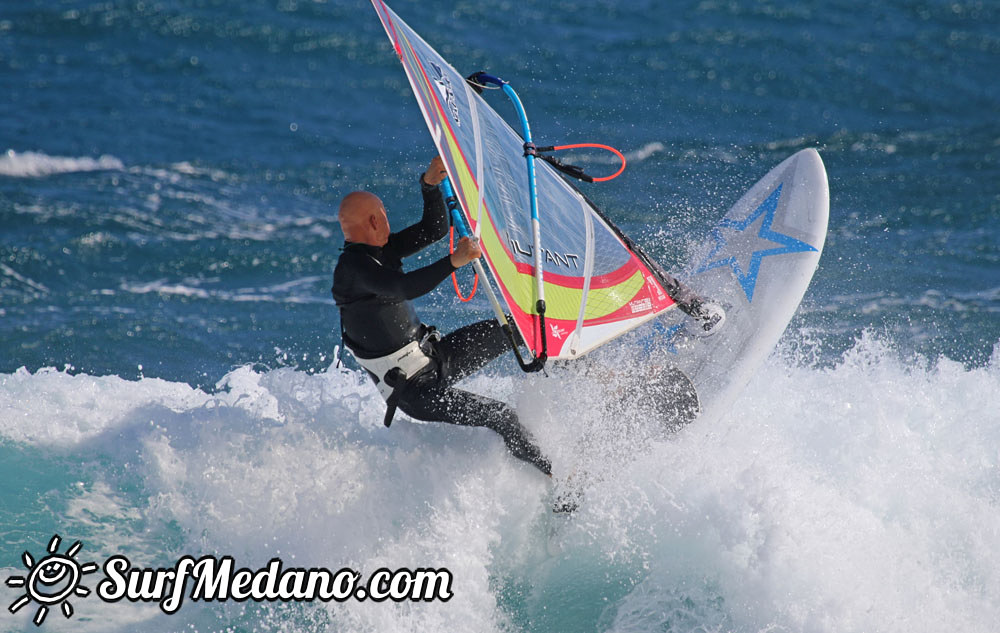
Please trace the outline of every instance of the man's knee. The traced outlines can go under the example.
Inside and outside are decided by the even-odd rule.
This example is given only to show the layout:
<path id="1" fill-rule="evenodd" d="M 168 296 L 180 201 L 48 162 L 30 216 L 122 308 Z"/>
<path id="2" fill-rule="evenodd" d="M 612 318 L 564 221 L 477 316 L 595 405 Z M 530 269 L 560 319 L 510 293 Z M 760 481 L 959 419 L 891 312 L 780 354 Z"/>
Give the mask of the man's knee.
<path id="1" fill-rule="evenodd" d="M 401 395 L 397 403 L 398 408 L 411 418 L 425 422 L 448 421 L 442 418 L 443 408 L 440 401 L 440 394 L 432 393 L 433 390 L 421 389 L 411 385 Z"/>

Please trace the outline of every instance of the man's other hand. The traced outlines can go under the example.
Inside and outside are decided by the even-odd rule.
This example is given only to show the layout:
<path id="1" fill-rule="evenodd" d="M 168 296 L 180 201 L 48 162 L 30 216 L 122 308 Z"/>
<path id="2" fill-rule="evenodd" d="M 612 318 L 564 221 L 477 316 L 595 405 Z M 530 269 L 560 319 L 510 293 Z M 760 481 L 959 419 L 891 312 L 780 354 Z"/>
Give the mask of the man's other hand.
<path id="1" fill-rule="evenodd" d="M 478 239 L 467 237 L 462 237 L 459 241 L 454 252 L 450 256 L 451 265 L 455 268 L 459 268 L 469 263 L 474 259 L 478 259 L 482 254 Z"/>
<path id="2" fill-rule="evenodd" d="M 422 177 L 424 182 L 428 185 L 433 186 L 439 185 L 447 174 L 445 168 L 444 164 L 440 156 L 435 156 L 431 161 L 427 169 Z"/>

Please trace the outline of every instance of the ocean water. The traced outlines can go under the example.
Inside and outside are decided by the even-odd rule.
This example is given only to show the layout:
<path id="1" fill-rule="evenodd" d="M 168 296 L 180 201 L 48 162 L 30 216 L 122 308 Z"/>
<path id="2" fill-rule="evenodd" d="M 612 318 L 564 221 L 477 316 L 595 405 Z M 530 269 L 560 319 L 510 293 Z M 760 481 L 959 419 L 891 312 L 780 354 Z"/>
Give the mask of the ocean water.
<path id="1" fill-rule="evenodd" d="M 342 240 L 334 210 L 345 192 L 366 187 L 384 198 L 395 227 L 420 217 L 418 177 L 435 150 L 374 11 L 367 2 L 172 0 L 24 1 L 0 9 L 0 399 L 0 576 L 25 575 L 22 552 L 43 556 L 53 534 L 82 543 L 81 562 L 125 554 L 139 567 L 171 567 L 180 556 L 227 555 L 254 569 L 278 556 L 288 566 L 356 569 L 446 567 L 455 577 L 449 602 L 189 603 L 169 617 L 155 605 L 74 597 L 71 619 L 54 609 L 37 629 L 31 622 L 38 604 L 7 612 L 23 591 L 0 583 L 0 630 L 106 631 L 843 632 L 993 631 L 1000 618 L 1000 86 L 1000 5 L 986 1 L 779 2 L 392 2 L 392 7 L 461 71 L 485 70 L 511 81 L 525 102 L 537 142 L 602 142 L 621 148 L 631 161 L 623 176 L 585 192 L 666 267 L 677 267 L 741 193 L 778 162 L 800 148 L 817 147 L 828 168 L 831 193 L 830 235 L 813 284 L 778 348 L 727 415 L 656 442 L 630 441 L 627 416 L 609 416 L 605 402 L 562 374 L 523 377 L 507 359 L 468 381 L 467 388 L 511 401 L 553 459 L 558 476 L 582 465 L 595 474 L 579 512 L 569 521 L 550 516 L 550 482 L 507 456 L 499 439 L 486 431 L 399 420 L 386 432 L 381 398 L 353 365 L 334 366 L 339 327 L 328 285 Z M 447 330 L 491 314 L 483 299 L 461 305 L 447 283 L 418 303 L 424 320 Z M 593 172 L 615 168 L 601 155 L 573 156 Z M 442 245 L 408 265 L 441 256 Z"/>

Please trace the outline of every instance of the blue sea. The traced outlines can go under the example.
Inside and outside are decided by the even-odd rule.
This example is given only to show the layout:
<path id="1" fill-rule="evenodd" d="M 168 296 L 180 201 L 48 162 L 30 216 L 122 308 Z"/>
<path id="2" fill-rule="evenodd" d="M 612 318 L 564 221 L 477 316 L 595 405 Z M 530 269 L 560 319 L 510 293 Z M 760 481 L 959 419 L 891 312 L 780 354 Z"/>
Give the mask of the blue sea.
<path id="1" fill-rule="evenodd" d="M 664 267 L 678 269 L 734 201 L 775 164 L 801 148 L 818 148 L 830 174 L 830 232 L 813 284 L 779 345 L 726 416 L 657 441 L 617 447 L 613 464 L 591 445 L 587 467 L 600 473 L 570 520 L 551 516 L 552 483 L 507 455 L 499 438 L 488 431 L 414 422 L 402 415 L 385 431 L 379 394 L 353 364 L 335 365 L 340 326 L 329 284 L 343 238 L 334 215 L 341 196 L 362 187 L 383 197 L 395 228 L 420 218 L 419 176 L 435 151 L 401 68 L 370 3 L 333 0 L 19 0 L 0 12 L 0 576 L 27 576 L 23 552 L 41 560 L 56 533 L 81 563 L 126 554 L 136 567 L 171 568 L 181 556 L 228 556 L 254 570 L 274 558 L 300 568 L 448 568 L 454 578 L 449 602 L 190 602 L 170 616 L 154 602 L 103 602 L 94 591 L 103 572 L 85 575 L 68 619 L 55 604 L 39 628 L 32 623 L 39 601 L 8 612 L 25 590 L 0 583 L 0 631 L 447 632 L 991 632 L 1000 620 L 1000 27 L 1000 4 L 969 0 L 810 1 L 550 2 L 396 0 L 389 5 L 462 72 L 485 70 L 511 82 L 524 102 L 538 143 L 599 142 L 620 148 L 630 160 L 624 175 L 584 191 Z M 523 376 L 508 358 L 466 382 L 466 388 L 511 402 L 564 476 L 583 460 L 573 437 L 612 437 L 622 420 L 559 376 Z M 424 320 L 446 330 L 492 315 L 483 298 L 461 304 L 448 282 L 417 303 Z M 605 155 L 580 153 L 571 158 L 597 175 L 616 166 Z M 407 263 L 412 267 L 442 256 L 443 243 Z"/>

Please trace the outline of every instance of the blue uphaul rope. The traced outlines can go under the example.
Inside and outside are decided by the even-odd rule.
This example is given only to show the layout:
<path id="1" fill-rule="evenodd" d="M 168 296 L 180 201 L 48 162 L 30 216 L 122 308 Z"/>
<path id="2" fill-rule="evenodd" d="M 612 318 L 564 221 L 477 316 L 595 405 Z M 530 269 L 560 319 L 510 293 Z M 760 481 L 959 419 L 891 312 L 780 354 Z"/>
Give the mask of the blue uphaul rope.
<path id="1" fill-rule="evenodd" d="M 460 237 L 471 237 L 471 232 L 462 215 L 459 211 L 459 207 L 458 202 L 451 184 L 449 178 L 445 177 L 441 183 L 442 192 L 446 201 L 446 205 L 451 215 L 452 224 L 458 232 Z"/>
<path id="2" fill-rule="evenodd" d="M 524 371 L 535 371 L 542 369 L 547 358 L 547 335 L 545 324 L 544 274 L 542 264 L 540 238 L 540 225 L 538 213 L 534 159 L 536 155 L 536 147 L 532 141 L 530 126 L 521 100 L 508 82 L 483 72 L 477 72 L 467 79 L 473 83 L 482 85 L 489 84 L 499 86 L 508 97 L 514 106 L 521 124 L 528 178 L 530 208 L 533 236 L 533 251 L 537 301 L 535 308 L 539 317 L 541 341 L 541 352 L 530 365 L 521 364 Z"/>

